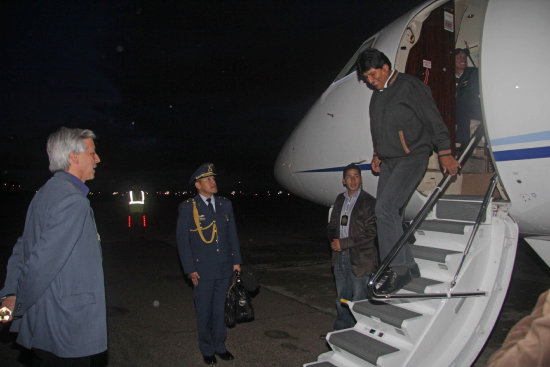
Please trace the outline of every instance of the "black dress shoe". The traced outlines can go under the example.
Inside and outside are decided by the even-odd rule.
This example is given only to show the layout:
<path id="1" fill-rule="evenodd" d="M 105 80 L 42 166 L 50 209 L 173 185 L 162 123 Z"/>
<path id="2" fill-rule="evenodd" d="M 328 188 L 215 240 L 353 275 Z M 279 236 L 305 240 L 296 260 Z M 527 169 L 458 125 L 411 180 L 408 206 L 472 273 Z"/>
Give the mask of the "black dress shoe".
<path id="1" fill-rule="evenodd" d="M 217 353 L 215 354 L 223 360 L 233 360 L 234 358 L 234 356 L 228 351 L 227 351 L 223 353 Z"/>
<path id="2" fill-rule="evenodd" d="M 380 280 L 381 281 L 377 284 L 381 284 L 377 290 L 380 294 L 390 294 L 402 288 L 412 279 L 411 272 L 409 269 L 405 270 L 402 274 L 398 274 L 394 269 L 388 269 L 383 275 Z"/>
<path id="3" fill-rule="evenodd" d="M 409 269 L 412 278 L 420 278 L 421 276 L 419 268 L 417 264 L 415 262 L 415 265 L 411 268 Z"/>
<path id="4" fill-rule="evenodd" d="M 377 283 L 374 284 L 374 288 L 378 291 L 380 290 L 383 285 L 389 281 L 389 280 L 395 273 L 391 267 L 388 267 L 380 277 L 377 282 Z"/>
<path id="5" fill-rule="evenodd" d="M 210 356 L 203 356 L 203 358 L 204 362 L 208 365 L 213 365 L 217 363 L 217 361 L 214 355 Z"/>

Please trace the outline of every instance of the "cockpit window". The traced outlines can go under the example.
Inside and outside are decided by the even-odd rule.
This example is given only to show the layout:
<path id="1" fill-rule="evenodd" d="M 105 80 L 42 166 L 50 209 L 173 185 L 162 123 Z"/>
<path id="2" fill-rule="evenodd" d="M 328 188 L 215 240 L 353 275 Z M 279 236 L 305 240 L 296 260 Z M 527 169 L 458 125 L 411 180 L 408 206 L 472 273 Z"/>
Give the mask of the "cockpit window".
<path id="1" fill-rule="evenodd" d="M 358 55 L 364 51 L 364 50 L 373 46 L 375 40 L 374 36 L 373 38 L 369 39 L 363 43 L 353 56 L 347 63 L 345 66 L 337 76 L 335 79 L 335 81 L 339 80 L 353 72 L 355 72 L 356 68 L 355 66 Z"/>

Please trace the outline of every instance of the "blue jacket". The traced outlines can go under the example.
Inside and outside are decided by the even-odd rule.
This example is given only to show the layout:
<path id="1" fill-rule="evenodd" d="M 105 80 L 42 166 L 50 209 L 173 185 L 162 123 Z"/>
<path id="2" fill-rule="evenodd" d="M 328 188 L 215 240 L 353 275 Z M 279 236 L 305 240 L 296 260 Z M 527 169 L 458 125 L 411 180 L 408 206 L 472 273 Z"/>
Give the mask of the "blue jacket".
<path id="1" fill-rule="evenodd" d="M 23 234 L 16 243 L 8 263 L 6 282 L 4 288 L 0 292 L 0 296 L 12 293 L 17 295 L 14 316 L 22 317 L 12 322 L 11 331 L 18 332 L 17 342 L 27 348 L 36 348 L 51 352 L 62 358 L 69 358 L 87 356 L 103 352 L 107 349 L 106 312 L 102 254 L 93 213 L 88 200 L 77 184 L 65 172 L 57 172 L 35 195 L 28 209 Z"/>
<path id="2" fill-rule="evenodd" d="M 202 279 L 222 279 L 232 276 L 233 265 L 242 263 L 240 249 L 231 201 L 221 196 L 215 196 L 216 213 L 212 214 L 200 196 L 196 196 L 183 202 L 179 206 L 179 212 L 177 224 L 177 243 L 180 259 L 186 274 L 197 272 Z M 198 231 L 193 212 L 196 206 L 199 224 L 202 229 Z M 215 225 L 217 233 L 212 234 Z"/>

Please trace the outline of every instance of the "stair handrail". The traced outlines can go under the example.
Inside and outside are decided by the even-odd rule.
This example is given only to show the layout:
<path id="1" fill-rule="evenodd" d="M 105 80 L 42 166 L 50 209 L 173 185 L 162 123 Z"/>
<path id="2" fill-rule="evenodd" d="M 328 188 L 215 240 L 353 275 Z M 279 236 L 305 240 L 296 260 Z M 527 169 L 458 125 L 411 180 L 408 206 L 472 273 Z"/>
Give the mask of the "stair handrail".
<path id="1" fill-rule="evenodd" d="M 486 212 L 497 183 L 498 174 L 494 174 L 491 179 L 491 181 L 477 216 L 474 226 L 470 235 L 466 246 L 463 252 L 462 258 L 455 274 L 451 283 L 450 291 L 456 286 L 458 276 L 462 268 L 466 258 L 469 252 L 474 239 L 481 222 Z"/>
<path id="2" fill-rule="evenodd" d="M 482 291 L 452 293 L 450 291 L 446 293 L 441 293 L 421 294 L 417 293 L 409 294 L 384 294 L 376 292 L 375 285 L 394 259 L 416 230 L 420 226 L 434 206 L 446 190 L 453 176 L 446 173 L 434 189 L 423 206 L 414 218 L 375 273 L 369 280 L 367 287 L 367 294 L 369 299 L 412 298 L 445 298 L 458 297 L 481 296 L 487 293 Z M 479 125 L 465 148 L 460 155 L 458 161 L 461 166 L 469 158 L 483 136 L 483 126 Z M 491 183 L 492 190 L 487 192 L 486 197 L 491 197 L 494 187 Z M 493 177 L 495 183 L 497 175 L 495 174 Z M 478 219 L 483 218 L 478 215 Z M 463 265 L 464 257 L 461 263 Z M 475 235 L 474 231 L 471 232 Z"/>

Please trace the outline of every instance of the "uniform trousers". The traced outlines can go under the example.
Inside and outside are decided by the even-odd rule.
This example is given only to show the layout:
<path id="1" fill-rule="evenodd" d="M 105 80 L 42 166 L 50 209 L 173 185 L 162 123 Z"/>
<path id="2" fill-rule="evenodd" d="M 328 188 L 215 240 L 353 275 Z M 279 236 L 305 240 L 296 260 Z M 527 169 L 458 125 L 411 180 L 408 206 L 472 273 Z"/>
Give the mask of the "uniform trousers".
<path id="1" fill-rule="evenodd" d="M 231 283 L 231 277 L 220 279 L 199 279 L 198 285 L 193 289 L 197 318 L 199 348 L 203 356 L 211 356 L 217 353 L 225 353 L 227 350 L 225 346 L 226 334 L 226 328 L 224 315 L 226 292 Z"/>

